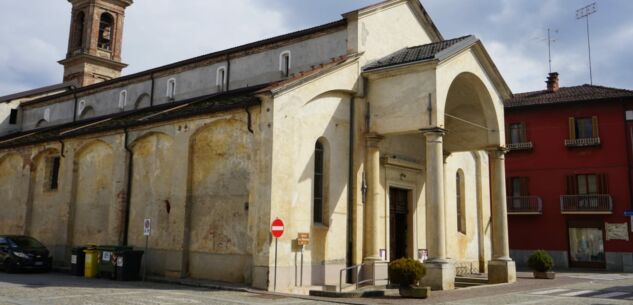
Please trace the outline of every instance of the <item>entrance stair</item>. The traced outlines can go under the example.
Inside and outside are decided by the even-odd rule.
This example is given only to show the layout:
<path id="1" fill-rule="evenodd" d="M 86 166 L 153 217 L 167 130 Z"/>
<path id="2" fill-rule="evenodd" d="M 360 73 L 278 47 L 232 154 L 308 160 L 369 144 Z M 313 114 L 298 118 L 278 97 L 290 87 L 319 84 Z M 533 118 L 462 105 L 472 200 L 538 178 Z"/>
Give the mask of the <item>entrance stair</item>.
<path id="1" fill-rule="evenodd" d="M 457 276 L 455 279 L 455 288 L 463 288 L 480 286 L 488 284 L 488 279 L 486 274 L 468 274 L 470 275 L 465 275 Z"/>

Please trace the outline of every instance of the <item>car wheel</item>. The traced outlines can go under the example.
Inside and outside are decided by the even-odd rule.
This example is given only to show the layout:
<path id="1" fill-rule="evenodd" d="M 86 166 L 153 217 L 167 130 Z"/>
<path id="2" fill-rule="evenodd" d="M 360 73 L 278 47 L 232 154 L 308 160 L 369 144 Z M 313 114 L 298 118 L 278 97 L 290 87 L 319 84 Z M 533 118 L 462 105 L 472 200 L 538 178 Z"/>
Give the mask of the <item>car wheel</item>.
<path id="1" fill-rule="evenodd" d="M 16 264 L 11 259 L 7 259 L 4 263 L 4 270 L 8 273 L 16 273 L 18 270 L 18 268 Z"/>

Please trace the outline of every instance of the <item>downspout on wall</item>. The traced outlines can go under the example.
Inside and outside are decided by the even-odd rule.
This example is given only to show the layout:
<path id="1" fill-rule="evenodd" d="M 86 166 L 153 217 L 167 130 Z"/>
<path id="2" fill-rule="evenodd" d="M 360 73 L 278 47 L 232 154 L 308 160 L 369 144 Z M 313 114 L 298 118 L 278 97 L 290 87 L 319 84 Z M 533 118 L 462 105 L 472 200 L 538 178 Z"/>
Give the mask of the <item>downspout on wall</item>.
<path id="1" fill-rule="evenodd" d="M 154 104 L 154 100 L 155 82 L 155 78 L 154 73 L 151 73 L 150 78 L 151 76 L 151 81 L 150 98 L 150 106 L 151 108 Z M 126 144 L 127 146 L 127 141 Z"/>
<path id="2" fill-rule="evenodd" d="M 129 132 L 127 128 L 123 130 L 125 134 L 124 139 L 124 147 L 127 152 L 128 159 L 127 162 L 128 168 L 127 173 L 126 196 L 126 201 L 124 221 L 124 226 L 123 235 L 121 239 L 124 246 L 128 246 L 128 237 L 130 217 L 131 203 L 132 192 L 133 168 L 133 153 L 128 144 L 129 136 Z"/>
<path id="3" fill-rule="evenodd" d="M 349 131 L 348 174 L 347 222 L 346 241 L 347 239 L 346 248 L 346 267 L 349 267 L 353 265 L 353 227 L 354 205 L 354 169 L 354 154 L 355 126 L 355 97 L 352 95 L 350 102 L 350 122 Z M 348 282 L 352 280 L 352 278 L 349 273 L 347 276 Z"/>

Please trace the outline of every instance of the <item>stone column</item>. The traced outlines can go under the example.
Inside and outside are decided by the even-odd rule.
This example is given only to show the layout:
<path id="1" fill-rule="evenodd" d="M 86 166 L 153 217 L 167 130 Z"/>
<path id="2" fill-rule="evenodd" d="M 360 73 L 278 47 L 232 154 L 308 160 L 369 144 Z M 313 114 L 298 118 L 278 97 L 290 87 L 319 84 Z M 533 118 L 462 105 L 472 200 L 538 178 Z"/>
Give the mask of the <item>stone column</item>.
<path id="1" fill-rule="evenodd" d="M 379 217 L 382 200 L 380 189 L 380 153 L 378 145 L 383 137 L 374 133 L 371 133 L 366 136 L 367 146 L 367 157 L 366 164 L 368 188 L 367 199 L 367 205 L 365 208 L 365 234 L 364 261 L 376 261 L 381 260 L 379 255 L 380 245 L 380 239 L 378 227 L 380 223 Z"/>
<path id="2" fill-rule="evenodd" d="M 425 182 L 426 194 L 427 247 L 429 251 L 429 259 L 425 261 L 427 273 L 423 280 L 424 284 L 435 290 L 446 290 L 454 288 L 455 272 L 454 265 L 447 260 L 446 249 L 446 226 L 445 207 L 444 184 L 444 166 L 443 137 L 446 130 L 439 128 L 435 128 L 422 131 L 426 139 L 426 182 Z"/>
<path id="3" fill-rule="evenodd" d="M 491 196 L 492 206 L 491 210 L 492 222 L 492 260 L 489 264 L 489 283 L 510 283 L 516 281 L 516 270 L 514 261 L 510 258 L 509 251 L 508 225 L 507 214 L 505 179 L 505 162 L 504 157 L 507 150 L 502 147 L 498 147 L 489 150 L 489 159 L 491 170 Z"/>

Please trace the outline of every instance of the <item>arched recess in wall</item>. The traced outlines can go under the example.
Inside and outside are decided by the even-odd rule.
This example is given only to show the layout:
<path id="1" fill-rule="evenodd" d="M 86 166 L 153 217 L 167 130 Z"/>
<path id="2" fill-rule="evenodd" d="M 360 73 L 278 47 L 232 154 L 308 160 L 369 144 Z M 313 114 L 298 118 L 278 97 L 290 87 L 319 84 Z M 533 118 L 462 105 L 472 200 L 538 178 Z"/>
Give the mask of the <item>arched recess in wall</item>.
<path id="1" fill-rule="evenodd" d="M 231 119 L 220 119 L 200 128 L 191 136 L 188 183 L 190 210 L 188 222 L 190 227 L 189 243 L 188 247 L 189 271 L 192 277 L 237 282 L 243 282 L 250 276 L 252 260 L 252 238 L 249 233 L 249 199 L 250 175 L 254 166 L 251 155 L 253 148 L 253 136 L 247 129 L 246 121 Z"/>
<path id="2" fill-rule="evenodd" d="M 182 223 L 181 218 L 184 214 L 184 206 L 175 206 L 176 202 L 172 198 L 172 188 L 178 184 L 174 181 L 184 179 L 175 177 L 173 172 L 175 159 L 172 137 L 166 134 L 157 132 L 151 132 L 141 136 L 131 144 L 133 155 L 132 183 L 128 238 L 129 246 L 142 247 L 146 246 L 142 226 L 133 224 L 142 224 L 144 219 L 152 219 L 152 237 L 149 242 L 150 249 L 175 250 L 181 246 L 182 234 L 180 230 Z"/>
<path id="3" fill-rule="evenodd" d="M 138 97 L 134 105 L 134 109 L 138 109 L 145 108 L 150 106 L 150 95 L 146 93 L 144 93 Z"/>
<path id="4" fill-rule="evenodd" d="M 350 123 L 350 114 L 351 96 L 349 91 L 343 90 L 335 90 L 319 94 L 307 102 L 303 103 L 297 111 L 294 129 L 302 133 L 297 137 L 314 140 L 301 142 L 300 156 L 296 163 L 302 173 L 300 181 L 313 181 L 315 153 L 315 142 L 320 140 L 324 147 L 324 181 L 327 186 L 324 190 L 325 207 L 324 224 L 318 224 L 312 223 L 311 229 L 312 235 L 310 248 L 312 262 L 318 266 L 313 268 L 311 284 L 318 285 L 325 284 L 325 266 L 322 262 L 337 260 L 344 261 L 346 257 L 346 238 L 336 231 L 330 229 L 334 227 L 344 230 L 347 226 L 349 212 L 347 204 L 348 195 Z M 300 192 L 306 196 L 299 198 L 298 202 L 306 202 L 305 209 L 311 209 L 309 203 L 313 203 L 313 183 L 305 183 L 311 187 Z M 293 216 L 301 219 L 300 211 L 303 209 L 298 209 Z"/>
<path id="5" fill-rule="evenodd" d="M 59 149 L 51 148 L 46 148 L 36 154 L 31 160 L 29 189 L 30 201 L 27 201 L 27 219 L 27 233 L 39 240 L 47 246 L 54 245 L 58 245 L 63 242 L 60 237 L 63 229 L 59 220 L 62 215 L 60 214 L 59 203 L 55 200 L 58 198 L 59 190 L 50 190 L 53 160 L 60 157 Z M 58 178 L 63 180 L 63 169 L 64 165 L 62 162 Z"/>
<path id="6" fill-rule="evenodd" d="M 0 156 L 0 207 L 0 231 L 4 234 L 9 234 L 16 235 L 24 233 L 26 217 L 26 204 L 27 190 L 23 187 L 29 183 L 25 180 L 23 164 L 24 165 L 22 157 L 14 153 L 10 153 Z"/>
<path id="7" fill-rule="evenodd" d="M 117 243 L 119 231 L 122 229 L 121 214 L 123 210 L 114 193 L 114 172 L 115 162 L 112 148 L 107 143 L 98 140 L 86 144 L 76 151 L 73 166 L 73 189 L 72 219 L 72 246 L 91 244 L 110 244 Z"/>
<path id="8" fill-rule="evenodd" d="M 79 118 L 82 119 L 90 118 L 95 116 L 95 111 L 93 107 L 91 106 L 85 106 L 81 111 Z"/>

